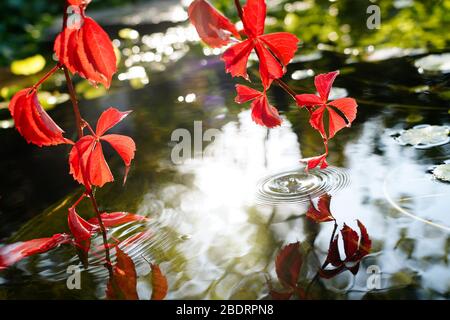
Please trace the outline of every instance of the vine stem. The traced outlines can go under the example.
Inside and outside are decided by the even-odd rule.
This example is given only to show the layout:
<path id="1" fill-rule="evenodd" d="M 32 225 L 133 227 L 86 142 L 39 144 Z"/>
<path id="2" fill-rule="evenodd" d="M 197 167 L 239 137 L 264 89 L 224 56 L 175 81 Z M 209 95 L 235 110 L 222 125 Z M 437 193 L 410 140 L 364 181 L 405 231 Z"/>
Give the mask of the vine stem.
<path id="1" fill-rule="evenodd" d="M 243 16 L 243 12 L 242 7 L 239 0 L 235 0 L 235 5 L 238 12 L 238 14 L 242 22 L 244 21 Z"/>
<path id="2" fill-rule="evenodd" d="M 275 79 L 275 82 L 284 90 L 296 101 L 296 95 L 297 95 L 295 91 L 292 88 L 291 89 L 287 83 L 280 79 Z"/>
<path id="3" fill-rule="evenodd" d="M 62 67 L 62 64 L 59 63 L 55 66 L 46 74 L 34 85 L 30 91 L 30 92 L 37 89 L 40 86 L 59 69 Z"/>
<path id="4" fill-rule="evenodd" d="M 78 137 L 79 139 L 83 137 L 83 122 L 79 108 L 78 101 L 76 97 L 76 94 L 73 83 L 68 70 L 64 66 L 64 72 L 68 88 L 71 101 L 72 102 L 73 110 L 75 116 L 77 131 Z"/>
<path id="5" fill-rule="evenodd" d="M 105 251 L 105 255 L 106 263 L 105 265 L 108 270 L 110 278 L 111 280 L 113 277 L 113 272 L 111 260 L 111 256 L 109 248 L 106 229 L 102 219 L 100 211 L 98 207 L 97 201 L 92 191 L 92 189 L 90 186 L 86 188 L 86 192 L 91 200 L 92 205 L 96 213 L 98 219 L 101 232 L 103 240 Z M 72 104 L 76 122 L 78 137 L 80 140 L 83 136 L 83 129 L 85 121 L 82 119 L 72 79 L 67 68 L 63 66 L 65 76 Z M 68 5 L 66 4 L 64 8 L 63 22 L 62 31 L 67 27 L 68 13 L 67 14 Z"/>
<path id="6" fill-rule="evenodd" d="M 102 219 L 101 216 L 100 210 L 99 210 L 97 202 L 92 190 L 88 191 L 89 198 L 90 198 L 98 219 L 101 232 L 105 249 L 105 256 L 106 262 L 105 266 L 107 267 L 109 274 L 109 275 L 112 280 L 113 275 L 113 271 L 112 267 L 111 258 L 108 242 L 106 229 Z"/>

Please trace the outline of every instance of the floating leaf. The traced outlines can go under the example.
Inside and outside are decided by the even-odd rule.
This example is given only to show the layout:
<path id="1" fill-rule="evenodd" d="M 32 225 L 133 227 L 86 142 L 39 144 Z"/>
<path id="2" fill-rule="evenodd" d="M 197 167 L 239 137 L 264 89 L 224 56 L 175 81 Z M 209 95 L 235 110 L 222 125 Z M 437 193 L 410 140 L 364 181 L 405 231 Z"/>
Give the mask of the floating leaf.
<path id="1" fill-rule="evenodd" d="M 426 149 L 437 146 L 443 145 L 450 142 L 449 132 L 450 134 L 450 128 L 446 126 L 426 125 L 420 125 L 414 127 L 411 129 L 402 131 L 396 139 L 400 144 L 405 145 L 411 145 L 418 149 Z"/>

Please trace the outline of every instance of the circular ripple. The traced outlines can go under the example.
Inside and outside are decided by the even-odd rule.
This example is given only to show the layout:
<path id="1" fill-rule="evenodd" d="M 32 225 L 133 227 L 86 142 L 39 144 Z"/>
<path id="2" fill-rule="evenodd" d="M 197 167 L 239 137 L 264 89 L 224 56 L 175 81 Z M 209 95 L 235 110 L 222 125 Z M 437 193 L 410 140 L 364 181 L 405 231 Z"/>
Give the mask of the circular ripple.
<path id="1" fill-rule="evenodd" d="M 305 173 L 304 169 L 299 169 L 285 172 L 270 176 L 260 181 L 257 189 L 256 202 L 264 204 L 299 203 L 309 202 L 310 199 L 319 197 L 325 194 L 335 192 L 349 185 L 350 179 L 346 170 L 334 167 L 328 167 L 327 169 L 321 170 L 311 170 Z"/>

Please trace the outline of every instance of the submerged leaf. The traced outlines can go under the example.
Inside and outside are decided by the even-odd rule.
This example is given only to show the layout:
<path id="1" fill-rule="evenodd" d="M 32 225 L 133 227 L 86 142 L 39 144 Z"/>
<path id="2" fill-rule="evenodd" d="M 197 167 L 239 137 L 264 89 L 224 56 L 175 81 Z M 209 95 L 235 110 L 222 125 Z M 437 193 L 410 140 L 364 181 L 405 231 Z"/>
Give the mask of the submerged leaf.
<path id="1" fill-rule="evenodd" d="M 155 264 L 150 264 L 151 268 L 152 296 L 151 295 L 151 300 L 162 300 L 166 297 L 168 290 L 168 283 L 167 279 L 163 273 L 162 272 L 159 266 Z"/>
<path id="2" fill-rule="evenodd" d="M 136 287 L 137 287 L 137 276 L 134 263 L 132 259 L 118 247 L 116 247 L 116 255 L 117 261 L 113 268 L 113 277 L 109 281 L 107 287 L 106 294 L 108 299 L 115 300 L 139 300 Z"/>
<path id="3" fill-rule="evenodd" d="M 296 242 L 283 247 L 277 256 L 275 263 L 277 276 L 281 284 L 286 288 L 292 289 L 296 288 L 299 274 L 302 266 L 303 260 L 302 256 L 299 250 L 300 242 Z"/>

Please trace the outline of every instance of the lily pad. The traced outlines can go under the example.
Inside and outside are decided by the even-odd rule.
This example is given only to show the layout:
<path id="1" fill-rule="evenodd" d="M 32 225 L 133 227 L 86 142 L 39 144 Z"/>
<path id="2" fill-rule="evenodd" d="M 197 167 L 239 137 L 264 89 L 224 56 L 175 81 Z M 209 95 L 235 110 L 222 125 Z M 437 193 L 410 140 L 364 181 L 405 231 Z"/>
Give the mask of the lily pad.
<path id="1" fill-rule="evenodd" d="M 446 163 L 446 164 L 439 165 L 435 167 L 433 171 L 433 175 L 438 179 L 443 181 L 450 182 L 450 163 Z"/>
<path id="2" fill-rule="evenodd" d="M 414 127 L 411 129 L 402 131 L 397 138 L 398 142 L 403 145 L 411 145 L 418 149 L 426 149 L 437 146 L 443 145 L 450 142 L 449 132 L 450 134 L 450 128 L 446 126 L 426 125 L 420 125 Z"/>

